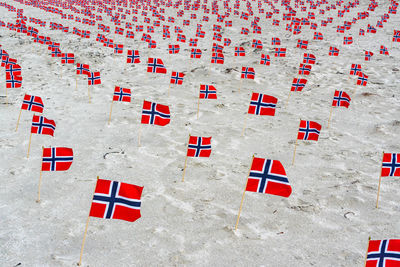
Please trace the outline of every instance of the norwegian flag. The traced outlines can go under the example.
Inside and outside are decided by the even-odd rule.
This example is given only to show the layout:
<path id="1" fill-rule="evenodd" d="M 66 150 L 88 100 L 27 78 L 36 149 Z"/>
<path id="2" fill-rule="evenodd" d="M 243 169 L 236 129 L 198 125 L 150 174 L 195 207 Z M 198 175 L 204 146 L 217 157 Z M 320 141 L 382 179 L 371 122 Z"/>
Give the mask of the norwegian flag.
<path id="1" fill-rule="evenodd" d="M 308 53 L 304 53 L 303 58 L 303 63 L 310 64 L 315 64 L 316 62 L 316 57 L 312 54 Z"/>
<path id="2" fill-rule="evenodd" d="M 139 50 L 128 50 L 127 57 L 127 63 L 132 63 L 134 64 L 142 62 L 140 60 Z"/>
<path id="3" fill-rule="evenodd" d="M 62 53 L 61 56 L 61 63 L 64 64 L 74 64 L 75 62 L 74 54 L 72 53 Z"/>
<path id="4" fill-rule="evenodd" d="M 323 36 L 322 33 L 318 32 L 314 32 L 314 36 L 313 39 L 316 40 L 323 40 Z"/>
<path id="5" fill-rule="evenodd" d="M 259 93 L 255 93 L 253 92 L 252 94 L 250 103 L 248 111 L 249 114 L 261 115 L 274 116 L 275 114 L 276 106 L 278 99 L 272 96 Z"/>
<path id="6" fill-rule="evenodd" d="M 260 64 L 269 66 L 270 64 L 270 57 L 269 55 L 261 54 L 261 57 Z"/>
<path id="7" fill-rule="evenodd" d="M 170 84 L 173 84 L 182 85 L 185 74 L 182 72 L 180 72 L 172 71 L 170 82 Z"/>
<path id="8" fill-rule="evenodd" d="M 147 72 L 152 73 L 160 73 L 165 74 L 167 73 L 167 69 L 166 69 L 162 60 L 163 59 L 157 58 L 148 58 L 148 61 Z"/>
<path id="9" fill-rule="evenodd" d="M 141 198 L 143 187 L 131 184 L 115 181 L 100 179 L 98 179 L 97 182 L 90 211 L 89 216 L 107 219 L 118 219 L 133 222 L 141 217 L 140 209 L 141 205 Z"/>
<path id="10" fill-rule="evenodd" d="M 383 157 L 381 175 L 382 177 L 391 176 L 400 176 L 400 154 L 396 153 L 384 153 Z"/>
<path id="11" fill-rule="evenodd" d="M 297 48 L 306 49 L 307 49 L 308 45 L 308 41 L 304 40 L 298 40 L 297 44 Z"/>
<path id="12" fill-rule="evenodd" d="M 22 76 L 17 75 L 13 75 L 7 72 L 6 73 L 6 88 L 20 88 L 22 85 Z"/>
<path id="13" fill-rule="evenodd" d="M 353 43 L 353 38 L 351 37 L 344 37 L 343 45 L 344 43 L 344 45 L 348 45 Z"/>
<path id="14" fill-rule="evenodd" d="M 388 50 L 385 46 L 381 45 L 380 50 L 380 54 L 385 55 L 389 55 L 389 51 Z"/>
<path id="15" fill-rule="evenodd" d="M 201 49 L 196 49 L 192 48 L 191 51 L 190 58 L 194 58 L 198 59 L 201 58 L 202 53 Z"/>
<path id="16" fill-rule="evenodd" d="M 307 80 L 305 79 L 294 78 L 292 84 L 291 91 L 302 91 L 305 86 L 307 82 Z"/>
<path id="17" fill-rule="evenodd" d="M 101 84 L 100 72 L 90 72 L 88 76 L 88 85 L 94 85 Z"/>
<path id="18" fill-rule="evenodd" d="M 302 75 L 310 75 L 311 69 L 312 68 L 311 65 L 307 65 L 300 63 L 299 70 L 299 74 Z"/>
<path id="19" fill-rule="evenodd" d="M 252 47 L 258 49 L 262 49 L 263 47 L 262 41 L 260 40 L 253 39 L 252 43 Z"/>
<path id="20" fill-rule="evenodd" d="M 319 136 L 321 128 L 321 125 L 316 122 L 312 121 L 301 120 L 300 123 L 297 139 L 300 140 L 311 140 L 318 141 Z"/>
<path id="21" fill-rule="evenodd" d="M 275 57 L 286 57 L 286 48 L 275 48 Z"/>
<path id="22" fill-rule="evenodd" d="M 235 51 L 234 56 L 241 56 L 241 57 L 245 56 L 245 49 L 242 47 L 235 47 Z"/>
<path id="23" fill-rule="evenodd" d="M 61 57 L 62 52 L 61 51 L 59 48 L 52 48 L 51 52 L 51 56 L 54 57 Z"/>
<path id="24" fill-rule="evenodd" d="M 253 160 L 248 178 L 246 187 L 246 191 L 256 192 L 268 194 L 276 195 L 284 197 L 288 197 L 291 195 L 292 189 L 287 177 L 285 169 L 280 161 L 254 157 Z"/>
<path id="25" fill-rule="evenodd" d="M 50 148 L 44 148 L 43 150 L 42 165 L 42 171 L 65 171 L 69 169 L 72 164 L 73 160 L 73 150 L 72 148 L 62 147 L 54 147 Z"/>
<path id="26" fill-rule="evenodd" d="M 188 157 L 210 157 L 211 151 L 211 138 L 213 137 L 204 137 L 190 136 L 189 139 L 187 154 Z"/>
<path id="27" fill-rule="evenodd" d="M 400 42 L 400 30 L 394 30 L 393 38 L 392 41 L 395 42 Z"/>
<path id="28" fill-rule="evenodd" d="M 212 53 L 211 63 L 216 64 L 224 64 L 224 57 L 223 53 Z"/>
<path id="29" fill-rule="evenodd" d="M 332 45 L 329 49 L 329 56 L 339 56 L 339 49 L 335 47 L 332 47 Z"/>
<path id="30" fill-rule="evenodd" d="M 115 86 L 115 88 L 113 96 L 113 101 L 131 102 L 131 89 L 126 88 L 122 88 L 118 86 Z"/>
<path id="31" fill-rule="evenodd" d="M 123 54 L 123 44 L 114 44 L 114 53 L 117 54 Z"/>
<path id="32" fill-rule="evenodd" d="M 156 48 L 157 46 L 157 44 L 155 40 L 151 40 L 148 44 L 148 48 Z"/>
<path id="33" fill-rule="evenodd" d="M 272 40 L 271 44 L 274 45 L 281 45 L 281 40 L 279 38 L 275 37 L 273 37 Z"/>
<path id="34" fill-rule="evenodd" d="M 360 71 L 358 75 L 357 84 L 357 85 L 366 86 L 368 81 L 368 76 L 363 73 Z"/>
<path id="35" fill-rule="evenodd" d="M 386 240 L 369 240 L 368 248 L 365 267 L 396 267 L 400 266 L 400 239 L 388 239 Z"/>
<path id="36" fill-rule="evenodd" d="M 42 113 L 44 108 L 44 106 L 43 102 L 41 98 L 37 96 L 33 96 L 26 94 L 25 95 L 22 104 L 21 109 L 35 112 Z"/>
<path id="37" fill-rule="evenodd" d="M 350 71 L 350 75 L 359 75 L 359 73 L 360 73 L 362 69 L 360 64 L 352 64 L 351 67 Z"/>
<path id="38" fill-rule="evenodd" d="M 200 85 L 200 89 L 199 98 L 202 99 L 217 99 L 217 93 L 216 88 L 212 85 Z"/>
<path id="39" fill-rule="evenodd" d="M 161 126 L 164 126 L 170 123 L 170 113 L 169 106 L 165 105 L 163 105 L 148 101 L 144 100 L 143 105 L 141 123 L 144 124 L 153 124 Z"/>
<path id="40" fill-rule="evenodd" d="M 254 68 L 250 67 L 242 67 L 241 78 L 242 79 L 254 79 L 255 77 L 255 72 Z"/>
<path id="41" fill-rule="evenodd" d="M 6 67 L 6 73 L 10 75 L 17 76 L 21 76 L 21 69 L 20 65 L 16 64 L 7 64 Z"/>
<path id="42" fill-rule="evenodd" d="M 168 48 L 169 54 L 178 54 L 180 50 L 180 48 L 179 44 L 175 45 L 169 45 L 169 50 Z"/>
<path id="43" fill-rule="evenodd" d="M 88 64 L 85 64 L 77 63 L 77 69 L 76 67 L 77 72 L 76 73 L 77 75 L 82 74 L 88 75 L 89 77 L 90 73 L 90 68 Z"/>
<path id="44" fill-rule="evenodd" d="M 34 115 L 33 117 L 31 129 L 31 133 L 38 134 L 49 135 L 54 136 L 54 133 L 56 125 L 54 121 L 41 116 Z"/>
<path id="45" fill-rule="evenodd" d="M 13 65 L 17 64 L 17 60 L 9 57 L 8 55 L 3 55 L 2 58 L 1 66 L 4 67 L 6 67 L 8 65 Z"/>
<path id="46" fill-rule="evenodd" d="M 372 56 L 373 56 L 374 53 L 370 51 L 365 51 L 365 61 L 370 61 Z"/>
<path id="47" fill-rule="evenodd" d="M 230 46 L 231 42 L 231 39 L 227 38 L 224 38 L 224 46 L 228 46 L 226 47 Z"/>
<path id="48" fill-rule="evenodd" d="M 335 90 L 334 96 L 332 104 L 333 107 L 338 107 L 342 106 L 348 108 L 350 104 L 351 99 L 349 95 L 346 92 L 342 91 Z"/>

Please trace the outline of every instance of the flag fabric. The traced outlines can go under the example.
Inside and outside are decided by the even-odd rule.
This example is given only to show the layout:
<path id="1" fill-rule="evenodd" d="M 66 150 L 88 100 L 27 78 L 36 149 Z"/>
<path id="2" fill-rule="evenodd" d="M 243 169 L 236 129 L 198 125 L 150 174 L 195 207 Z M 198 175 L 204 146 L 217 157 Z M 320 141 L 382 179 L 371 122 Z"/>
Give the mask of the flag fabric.
<path id="1" fill-rule="evenodd" d="M 74 64 L 75 62 L 75 58 L 73 53 L 61 53 L 61 63 L 64 64 Z"/>
<path id="2" fill-rule="evenodd" d="M 277 160 L 266 159 L 254 157 L 251 167 L 246 187 L 246 191 L 256 192 L 275 195 L 284 197 L 288 197 L 291 195 L 292 189 L 287 177 L 286 172 L 281 162 Z"/>
<path id="3" fill-rule="evenodd" d="M 182 85 L 185 74 L 182 72 L 180 72 L 172 71 L 170 82 L 170 84 L 173 84 Z"/>
<path id="4" fill-rule="evenodd" d="M 56 127 L 54 120 L 50 120 L 42 116 L 40 116 L 34 115 L 33 117 L 31 129 L 31 133 L 38 134 L 49 135 L 54 136 L 54 132 Z"/>
<path id="5" fill-rule="evenodd" d="M 286 48 L 275 48 L 275 52 L 274 56 L 277 57 L 286 57 Z"/>
<path id="6" fill-rule="evenodd" d="M 17 75 L 13 75 L 8 72 L 6 72 L 6 88 L 20 88 L 22 85 L 22 76 Z"/>
<path id="7" fill-rule="evenodd" d="M 180 48 L 179 44 L 175 45 L 169 45 L 169 50 L 168 48 L 169 54 L 178 54 L 180 50 Z"/>
<path id="8" fill-rule="evenodd" d="M 350 104 L 351 99 L 349 95 L 346 92 L 342 91 L 335 90 L 334 96 L 332 104 L 333 107 L 340 107 L 340 106 L 348 108 Z"/>
<path id="9" fill-rule="evenodd" d="M 389 239 L 385 240 L 369 240 L 367 256 L 366 261 L 366 267 L 396 267 L 400 266 L 400 239 Z"/>
<path id="10" fill-rule="evenodd" d="M 154 73 L 160 73 L 165 74 L 167 73 L 167 69 L 166 69 L 162 60 L 163 59 L 157 58 L 148 58 L 148 63 L 147 72 Z"/>
<path id="11" fill-rule="evenodd" d="M 357 85 L 366 86 L 367 84 L 368 78 L 369 77 L 360 71 L 358 75 L 357 84 Z"/>
<path id="12" fill-rule="evenodd" d="M 383 157 L 381 175 L 382 177 L 391 176 L 400 176 L 400 153 L 384 153 Z"/>
<path id="13" fill-rule="evenodd" d="M 217 99 L 217 93 L 216 88 L 212 85 L 200 85 L 200 91 L 199 98 L 202 99 Z"/>
<path id="14" fill-rule="evenodd" d="M 316 57 L 312 54 L 308 53 L 304 53 L 303 58 L 303 63 L 308 64 L 315 64 L 316 62 Z"/>
<path id="15" fill-rule="evenodd" d="M 8 73 L 10 75 L 16 76 L 20 76 L 22 75 L 21 70 L 21 66 L 17 64 L 8 64 L 4 67 L 6 67 L 6 73 Z"/>
<path id="16" fill-rule="evenodd" d="M 311 69 L 312 68 L 311 65 L 308 65 L 300 63 L 299 70 L 299 75 L 310 75 Z"/>
<path id="17" fill-rule="evenodd" d="M 130 102 L 131 102 L 131 89 L 126 88 L 122 88 L 118 86 L 115 86 L 115 88 L 113 96 L 113 101 Z"/>
<path id="18" fill-rule="evenodd" d="M 169 106 L 165 105 L 163 105 L 148 101 L 144 100 L 143 105 L 141 123 L 144 124 L 153 124 L 161 126 L 164 126 L 170 123 L 170 113 Z"/>
<path id="19" fill-rule="evenodd" d="M 197 58 L 195 59 L 201 58 L 202 53 L 201 49 L 196 49 L 192 48 L 191 51 L 190 59 L 191 58 Z"/>
<path id="20" fill-rule="evenodd" d="M 101 84 L 100 72 L 90 72 L 88 76 L 88 85 L 94 85 Z"/>
<path id="21" fill-rule="evenodd" d="M 392 41 L 395 42 L 400 42 L 400 30 L 394 30 L 393 38 Z"/>
<path id="22" fill-rule="evenodd" d="M 234 56 L 237 56 L 235 57 L 239 56 L 241 57 L 245 56 L 245 51 L 244 47 L 235 47 L 235 51 Z"/>
<path id="23" fill-rule="evenodd" d="M 252 94 L 250 103 L 248 111 L 249 114 L 262 115 L 274 116 L 275 114 L 276 106 L 278 99 L 272 96 L 253 92 Z"/>
<path id="24" fill-rule="evenodd" d="M 307 49 L 308 45 L 308 41 L 304 40 L 298 40 L 297 44 L 297 48 L 306 49 Z"/>
<path id="25" fill-rule="evenodd" d="M 90 211 L 89 216 L 107 219 L 118 219 L 133 222 L 141 217 L 140 209 L 141 205 L 141 196 L 143 187 L 131 184 L 115 181 L 100 179 L 98 179 L 97 182 Z"/>
<path id="26" fill-rule="evenodd" d="M 211 151 L 211 138 L 213 137 L 204 137 L 190 136 L 188 145 L 187 156 L 190 157 L 210 157 Z"/>
<path id="27" fill-rule="evenodd" d="M 31 95 L 25 94 L 22 104 L 21 109 L 35 112 L 42 113 L 44 108 L 44 106 L 43 102 L 41 98 L 37 96 L 33 96 Z"/>
<path id="28" fill-rule="evenodd" d="M 254 79 L 255 77 L 255 72 L 254 68 L 250 67 L 242 67 L 241 78 L 244 79 Z"/>
<path id="29" fill-rule="evenodd" d="M 292 91 L 302 91 L 307 82 L 307 80 L 305 79 L 294 78 L 292 83 L 291 90 Z"/>
<path id="30" fill-rule="evenodd" d="M 300 123 L 297 139 L 300 140 L 311 140 L 318 141 L 319 136 L 321 128 L 321 125 L 316 122 L 312 121 L 301 120 Z"/>
<path id="31" fill-rule="evenodd" d="M 43 150 L 42 165 L 42 171 L 65 171 L 69 169 L 73 161 L 73 150 L 72 148 L 62 147 L 52 147 L 50 148 L 44 148 Z"/>
<path id="32" fill-rule="evenodd" d="M 374 55 L 374 53 L 370 51 L 365 51 L 365 61 L 370 61 L 372 56 Z"/>
<path id="33" fill-rule="evenodd" d="M 90 74 L 90 68 L 88 64 L 85 64 L 77 63 L 77 67 L 76 71 L 77 70 L 76 74 L 78 75 L 80 74 L 84 74 L 89 76 Z"/>
<path id="34" fill-rule="evenodd" d="M 356 75 L 358 76 L 362 69 L 360 64 L 352 64 L 351 67 L 350 71 L 350 75 Z"/>
<path id="35" fill-rule="evenodd" d="M 270 64 L 270 56 L 265 54 L 261 54 L 261 58 L 260 63 L 261 65 L 265 65 L 269 66 Z"/>
<path id="36" fill-rule="evenodd" d="M 329 56 L 339 56 L 339 49 L 335 47 L 332 47 L 332 45 L 329 49 Z"/>
<path id="37" fill-rule="evenodd" d="M 128 50 L 127 57 L 127 63 L 134 63 L 134 64 L 142 62 L 140 60 L 139 50 Z"/>
<path id="38" fill-rule="evenodd" d="M 219 53 L 212 53 L 211 63 L 216 64 L 224 64 L 224 57 L 223 53 L 217 52 Z"/>

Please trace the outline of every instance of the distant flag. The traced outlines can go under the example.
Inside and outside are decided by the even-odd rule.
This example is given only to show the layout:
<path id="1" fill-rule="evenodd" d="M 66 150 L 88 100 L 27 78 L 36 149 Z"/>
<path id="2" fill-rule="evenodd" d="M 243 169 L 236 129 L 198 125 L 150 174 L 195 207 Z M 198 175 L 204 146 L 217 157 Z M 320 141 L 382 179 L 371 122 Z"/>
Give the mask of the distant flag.
<path id="1" fill-rule="evenodd" d="M 379 196 L 380 191 L 381 179 L 383 177 L 400 177 L 400 153 L 387 153 L 383 152 L 382 163 L 381 168 L 381 172 L 379 180 L 377 197 L 376 208 L 378 208 Z M 398 259 L 400 264 L 400 253 Z"/>
<path id="2" fill-rule="evenodd" d="M 272 96 L 264 94 L 258 93 L 253 92 L 251 97 L 250 106 L 249 104 L 248 114 L 262 115 L 273 116 L 275 115 L 276 106 L 278 99 Z"/>
<path id="3" fill-rule="evenodd" d="M 64 64 L 74 64 L 75 62 L 75 58 L 73 53 L 62 53 L 61 56 L 61 63 Z"/>
<path id="4" fill-rule="evenodd" d="M 366 86 L 368 81 L 368 76 L 364 74 L 364 73 L 360 71 L 358 75 L 357 84 L 357 85 Z"/>
<path id="5" fill-rule="evenodd" d="M 166 69 L 162 60 L 163 59 L 157 58 L 148 58 L 148 63 L 147 72 L 154 73 L 160 73 L 165 74 L 167 73 L 167 69 Z"/>
<path id="6" fill-rule="evenodd" d="M 353 43 L 353 39 L 350 35 L 350 37 L 344 37 L 343 45 L 344 43 L 344 45 L 348 45 Z"/>
<path id="7" fill-rule="evenodd" d="M 292 163 L 293 166 L 295 158 L 295 157 L 297 145 L 298 145 L 298 140 L 317 141 L 318 141 L 321 129 L 321 125 L 319 123 L 312 121 L 300 120 L 300 123 L 297 137 L 295 145 Z"/>
<path id="8" fill-rule="evenodd" d="M 350 71 L 350 75 L 357 75 L 357 77 L 362 70 L 361 65 L 359 64 L 352 64 L 351 67 Z"/>
<path id="9" fill-rule="evenodd" d="M 339 49 L 335 47 L 332 47 L 332 45 L 329 49 L 329 56 L 339 56 Z"/>
<path id="10" fill-rule="evenodd" d="M 329 129 L 331 117 L 332 115 L 333 107 L 343 107 L 348 108 L 350 104 L 351 99 L 350 97 L 346 92 L 342 91 L 335 90 L 335 91 L 332 104 L 331 106 L 330 113 L 328 121 L 328 125 L 327 128 Z"/>
<path id="11" fill-rule="evenodd" d="M 144 124 L 152 124 L 162 126 L 164 126 L 170 123 L 170 111 L 168 106 L 167 105 L 163 105 L 148 101 L 144 100 L 143 105 L 141 123 Z"/>
<path id="12" fill-rule="evenodd" d="M 291 90 L 292 91 L 302 91 L 306 84 L 307 84 L 307 80 L 305 79 L 294 78 L 292 83 Z"/>
<path id="13" fill-rule="evenodd" d="M 374 53 L 370 51 L 365 51 L 365 61 L 370 61 L 372 56 L 373 56 Z"/>
<path id="14" fill-rule="evenodd" d="M 297 48 L 306 49 L 307 49 L 308 45 L 308 41 L 304 40 L 298 40 L 297 44 Z"/>
<path id="15" fill-rule="evenodd" d="M 400 42 L 400 30 L 394 30 L 394 32 L 392 42 Z"/>
<path id="16" fill-rule="evenodd" d="M 97 181 L 89 214 L 86 224 L 81 250 L 80 259 L 78 265 L 81 266 L 84 246 L 90 217 L 94 217 L 108 219 L 115 219 L 133 222 L 137 220 L 141 217 L 141 198 L 143 187 L 131 184 L 121 182 L 102 179 L 97 178 Z"/>
<path id="17" fill-rule="evenodd" d="M 172 71 L 170 82 L 170 84 L 173 84 L 182 85 L 185 74 L 182 72 L 180 72 Z"/>
<path id="18" fill-rule="evenodd" d="M 389 55 L 389 51 L 388 50 L 385 46 L 381 45 L 380 50 L 380 54 L 385 55 Z"/>
<path id="19" fill-rule="evenodd" d="M 100 72 L 90 72 L 88 76 L 88 85 L 94 85 L 101 84 Z"/>
<path id="20" fill-rule="evenodd" d="M 170 43 L 168 50 L 170 55 L 171 54 L 178 54 L 180 50 L 180 48 L 179 44 L 175 45 L 171 45 Z"/>
<path id="21" fill-rule="evenodd" d="M 241 78 L 242 79 L 254 79 L 255 77 L 255 72 L 254 68 L 250 67 L 242 67 Z"/>
<path id="22" fill-rule="evenodd" d="M 195 59 L 201 58 L 202 53 L 201 49 L 197 49 L 193 48 L 192 47 L 191 52 L 190 58 L 197 58 Z"/>
<path id="23" fill-rule="evenodd" d="M 115 88 L 113 96 L 113 101 L 127 102 L 131 102 L 131 89 L 126 88 L 122 88 L 118 86 L 115 86 Z"/>
<path id="24" fill-rule="evenodd" d="M 316 57 L 312 54 L 308 53 L 304 53 L 303 58 L 303 63 L 308 64 L 315 64 L 316 62 Z"/>
<path id="25" fill-rule="evenodd" d="M 365 267 L 395 267 L 400 266 L 400 239 L 389 239 L 385 240 L 369 240 L 368 248 L 366 258 Z"/>
<path id="26" fill-rule="evenodd" d="M 22 76 L 18 75 L 14 75 L 9 73 L 10 72 L 6 72 L 6 88 L 20 88 L 22 85 Z"/>
<path id="27" fill-rule="evenodd" d="M 217 99 L 217 93 L 216 88 L 212 85 L 200 85 L 200 89 L 198 101 L 197 110 L 197 120 L 199 117 L 199 109 L 200 99 Z"/>
<path id="28" fill-rule="evenodd" d="M 184 182 L 185 174 L 187 165 L 187 161 L 188 157 L 210 157 L 212 149 L 211 145 L 211 141 L 212 137 L 207 137 L 193 136 L 189 135 L 188 145 L 187 150 L 184 166 L 182 178 L 182 182 Z"/>
<path id="29" fill-rule="evenodd" d="M 139 50 L 128 50 L 127 57 L 127 63 L 129 63 L 136 64 L 141 62 L 140 59 Z"/>
<path id="30" fill-rule="evenodd" d="M 300 63 L 299 70 L 299 75 L 310 75 L 311 70 L 312 66 L 310 65 L 308 65 Z"/>
<path id="31" fill-rule="evenodd" d="M 317 40 L 323 40 L 323 36 L 322 33 L 318 32 L 314 32 L 314 38 L 312 39 Z"/>
<path id="32" fill-rule="evenodd" d="M 77 63 L 77 67 L 76 70 L 77 70 L 76 74 L 79 75 L 81 74 L 88 75 L 89 77 L 90 73 L 90 68 L 88 64 L 85 64 Z"/>
<path id="33" fill-rule="evenodd" d="M 245 56 L 245 49 L 242 47 L 235 47 L 235 51 L 234 56 L 238 57 L 239 56 L 241 57 Z"/>
<path id="34" fill-rule="evenodd" d="M 31 143 L 32 134 L 36 134 L 49 135 L 54 136 L 54 133 L 56 126 L 55 122 L 46 118 L 42 116 L 33 115 L 31 130 L 29 141 L 28 149 L 27 158 L 29 158 L 29 155 Z"/>
<path id="35" fill-rule="evenodd" d="M 235 228 L 237 230 L 238 225 L 245 195 L 245 191 L 255 192 L 280 196 L 284 197 L 288 197 L 292 194 L 292 189 L 287 177 L 286 172 L 281 162 L 277 160 L 253 157 L 251 165 L 247 179 L 245 189 L 243 193 Z"/>
<path id="36" fill-rule="evenodd" d="M 33 96 L 31 95 L 25 94 L 22 104 L 17 122 L 16 131 L 18 130 L 19 123 L 22 111 L 22 110 L 26 110 L 41 113 L 43 113 L 44 106 L 43 102 L 41 98 L 37 96 Z"/>
<path id="37" fill-rule="evenodd" d="M 260 64 L 263 65 L 269 66 L 270 64 L 270 56 L 265 54 L 261 54 L 261 57 Z"/>
<path id="38" fill-rule="evenodd" d="M 212 53 L 211 63 L 214 64 L 224 64 L 224 57 L 223 53 L 217 52 L 219 53 Z"/>
<path id="39" fill-rule="evenodd" d="M 275 57 L 286 57 L 286 48 L 275 48 Z"/>

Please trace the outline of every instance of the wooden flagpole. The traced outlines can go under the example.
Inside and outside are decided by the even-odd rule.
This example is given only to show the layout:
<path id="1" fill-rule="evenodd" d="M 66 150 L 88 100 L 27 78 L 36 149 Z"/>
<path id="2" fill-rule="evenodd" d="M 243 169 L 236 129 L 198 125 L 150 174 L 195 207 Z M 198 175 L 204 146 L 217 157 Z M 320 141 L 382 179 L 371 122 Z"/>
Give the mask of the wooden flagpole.
<path id="1" fill-rule="evenodd" d="M 248 182 L 248 178 L 250 173 L 252 164 L 253 164 L 254 156 L 253 154 L 252 159 L 252 161 L 250 165 L 250 166 L 246 180 L 247 180 L 246 183 L 243 193 L 240 206 L 238 214 L 236 223 L 235 228 L 235 232 L 237 229 L 238 225 L 240 217 L 240 216 L 242 209 L 245 196 L 245 194 Z"/>
<path id="2" fill-rule="evenodd" d="M 243 79 L 240 79 L 240 85 L 238 90 L 239 94 L 242 86 L 243 80 Z"/>
<path id="3" fill-rule="evenodd" d="M 384 152 L 382 152 L 382 160 L 380 172 L 381 172 L 379 179 L 378 190 L 377 195 L 376 208 L 378 208 L 379 198 L 380 188 L 381 184 L 382 172 L 383 160 Z"/>
<path id="4" fill-rule="evenodd" d="M 76 75 L 76 76 L 75 82 L 76 80 L 75 92 L 77 89 L 77 81 L 78 75 Z"/>
<path id="5" fill-rule="evenodd" d="M 332 116 L 333 107 L 332 105 L 330 112 L 329 118 L 328 121 L 328 125 L 327 127 L 329 130 L 331 118 Z"/>
<path id="6" fill-rule="evenodd" d="M 296 141 L 293 155 L 292 164 L 293 166 L 294 164 L 295 159 L 296 149 L 298 144 L 298 140 L 296 136 Z M 299 127 L 300 128 L 301 119 L 300 118 Z"/>
<path id="7" fill-rule="evenodd" d="M 21 107 L 19 114 L 17 122 L 16 129 L 15 131 L 17 132 L 18 128 L 21 115 L 22 111 L 22 109 Z"/>
<path id="8" fill-rule="evenodd" d="M 7 107 L 8 105 L 8 91 L 6 86 L 5 90 L 6 102 Z"/>
<path id="9" fill-rule="evenodd" d="M 40 174 L 39 182 L 38 187 L 38 197 L 36 201 L 38 204 L 40 201 L 40 194 L 41 188 L 42 178 L 42 174 L 43 158 L 43 154 L 44 148 L 42 145 L 42 157 Z"/>
<path id="10" fill-rule="evenodd" d="M 286 103 L 285 108 L 287 108 L 291 94 L 291 90 L 290 89 Z"/>
<path id="11" fill-rule="evenodd" d="M 89 82 L 87 87 L 88 89 L 88 93 L 89 103 L 91 103 L 91 96 L 90 95 Z"/>
<path id="12" fill-rule="evenodd" d="M 32 131 L 30 134 L 29 143 L 28 147 L 27 158 L 29 158 L 30 149 L 31 145 L 31 143 Z"/>
<path id="13" fill-rule="evenodd" d="M 365 267 L 367 263 L 367 259 L 369 247 L 369 242 L 371 239 L 370 235 L 368 239 L 368 244 L 366 253 L 365 257 L 364 266 Z"/>
<path id="14" fill-rule="evenodd" d="M 81 247 L 80 255 L 80 259 L 78 265 L 79 266 L 81 266 L 82 261 L 83 251 L 85 243 L 87 233 L 90 217 L 90 210 L 89 213 L 86 223 L 83 239 Z M 94 193 L 93 191 L 93 196 L 94 196 L 95 191 L 96 187 L 95 185 Z M 97 176 L 97 181 L 98 181 L 99 180 L 99 176 Z M 96 181 L 96 185 L 97 185 L 97 183 Z M 93 198 L 92 196 L 92 200 Z"/>
<path id="15" fill-rule="evenodd" d="M 200 99 L 200 95 L 198 98 L 197 112 L 197 120 L 199 117 L 199 107 Z"/>
<path id="16" fill-rule="evenodd" d="M 244 136 L 245 132 L 246 126 L 248 115 L 248 113 L 246 113 L 244 124 L 241 136 Z"/>
<path id="17" fill-rule="evenodd" d="M 140 143 L 141 139 L 141 133 L 142 123 L 140 123 L 138 137 L 138 145 L 140 148 L 141 145 L 141 141 Z"/>
<path id="18" fill-rule="evenodd" d="M 186 155 L 184 166 L 182 178 L 182 182 L 184 182 L 185 172 L 186 172 L 187 162 L 188 156 Z M 189 143 L 191 134 L 189 134 L 188 145 Z"/>
<path id="19" fill-rule="evenodd" d="M 111 105 L 109 117 L 108 124 L 110 124 L 112 111 L 114 101 L 112 99 L 112 104 Z"/>

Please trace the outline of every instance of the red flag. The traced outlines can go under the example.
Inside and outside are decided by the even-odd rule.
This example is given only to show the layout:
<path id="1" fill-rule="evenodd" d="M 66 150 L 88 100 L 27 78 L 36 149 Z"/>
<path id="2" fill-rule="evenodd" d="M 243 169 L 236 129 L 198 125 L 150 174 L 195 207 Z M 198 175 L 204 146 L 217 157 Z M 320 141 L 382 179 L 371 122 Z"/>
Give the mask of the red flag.
<path id="1" fill-rule="evenodd" d="M 261 115 L 274 116 L 275 114 L 276 106 L 278 99 L 272 96 L 253 92 L 252 95 L 248 111 L 249 114 Z"/>
<path id="2" fill-rule="evenodd" d="M 44 108 L 44 106 L 43 102 L 41 98 L 37 96 L 33 96 L 26 94 L 25 94 L 21 108 L 21 109 L 35 112 L 42 113 Z"/>
<path id="3" fill-rule="evenodd" d="M 400 266 L 400 239 L 389 239 L 387 240 L 369 240 L 366 262 L 365 267 L 396 267 Z"/>
<path id="4" fill-rule="evenodd" d="M 211 138 L 213 137 L 204 137 L 190 136 L 188 145 L 187 156 L 190 157 L 210 157 L 211 151 Z"/>
<path id="5" fill-rule="evenodd" d="M 42 165 L 42 171 L 65 171 L 69 169 L 73 161 L 73 152 L 72 148 L 62 147 L 53 147 L 51 148 L 44 148 L 43 150 Z"/>
<path id="6" fill-rule="evenodd" d="M 217 99 L 217 95 L 216 88 L 212 85 L 200 85 L 200 91 L 199 98 L 202 99 Z"/>
<path id="7" fill-rule="evenodd" d="M 148 63 L 147 72 L 155 73 L 159 73 L 166 74 L 167 72 L 167 70 L 164 65 L 163 61 L 159 58 L 148 58 Z"/>
<path id="8" fill-rule="evenodd" d="M 161 126 L 164 126 L 170 123 L 170 113 L 169 106 L 165 105 L 163 105 L 148 101 L 144 100 L 143 105 L 141 123 L 144 124 L 153 124 Z"/>
<path id="9" fill-rule="evenodd" d="M 33 117 L 31 129 L 31 133 L 38 134 L 49 135 L 54 136 L 54 133 L 56 125 L 54 121 L 41 116 L 34 115 Z"/>
<path id="10" fill-rule="evenodd" d="M 321 128 L 321 125 L 316 122 L 312 121 L 301 120 L 300 123 L 299 130 L 297 138 L 299 140 L 311 140 L 318 141 L 319 136 Z"/>

